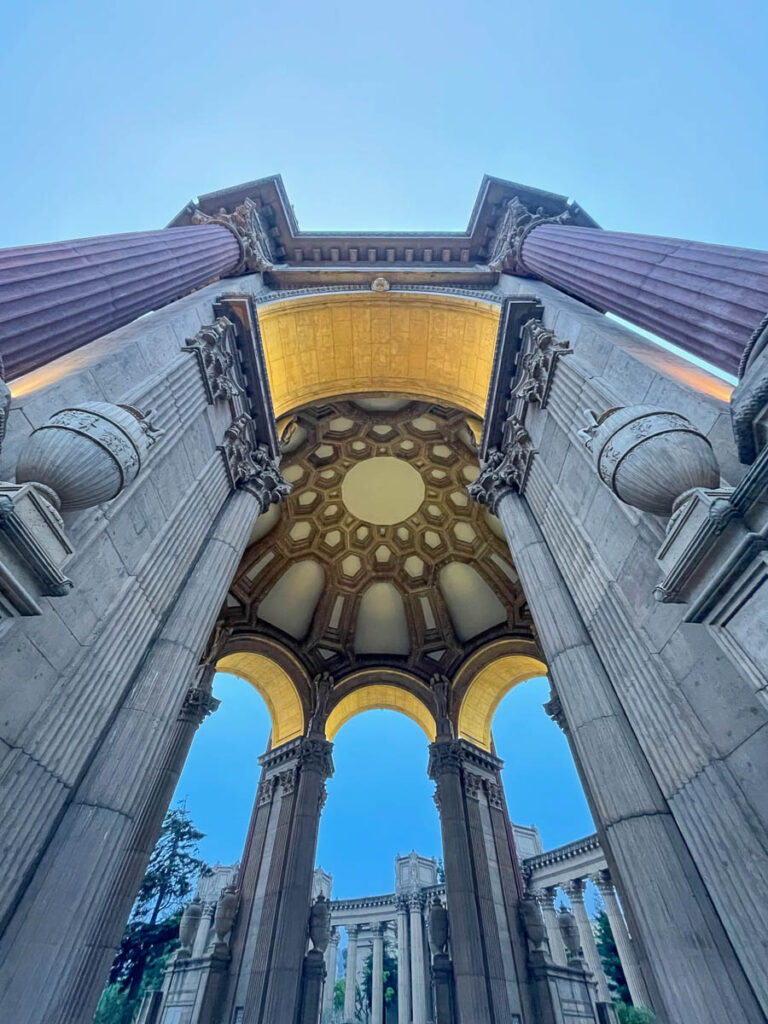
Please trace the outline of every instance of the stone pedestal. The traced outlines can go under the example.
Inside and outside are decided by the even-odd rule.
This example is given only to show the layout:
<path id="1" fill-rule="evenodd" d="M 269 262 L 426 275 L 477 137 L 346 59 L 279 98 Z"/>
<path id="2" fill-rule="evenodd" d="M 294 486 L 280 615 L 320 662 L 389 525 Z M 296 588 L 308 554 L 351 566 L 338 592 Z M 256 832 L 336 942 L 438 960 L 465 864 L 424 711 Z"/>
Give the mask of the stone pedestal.
<path id="1" fill-rule="evenodd" d="M 453 971 L 450 956 L 446 953 L 438 953 L 433 956 L 431 973 L 433 986 L 435 1019 L 433 1024 L 456 1024 Z"/>
<path id="2" fill-rule="evenodd" d="M 298 1024 L 318 1024 L 324 983 L 326 979 L 326 972 L 323 954 L 319 950 L 313 949 L 306 954 L 302 972 L 302 991 L 301 1004 L 298 1016 Z"/>
<path id="3" fill-rule="evenodd" d="M 603 1024 L 599 1017 L 593 986 L 582 967 L 554 965 L 541 953 L 531 953 L 530 970 L 534 995 L 536 1024 Z"/>

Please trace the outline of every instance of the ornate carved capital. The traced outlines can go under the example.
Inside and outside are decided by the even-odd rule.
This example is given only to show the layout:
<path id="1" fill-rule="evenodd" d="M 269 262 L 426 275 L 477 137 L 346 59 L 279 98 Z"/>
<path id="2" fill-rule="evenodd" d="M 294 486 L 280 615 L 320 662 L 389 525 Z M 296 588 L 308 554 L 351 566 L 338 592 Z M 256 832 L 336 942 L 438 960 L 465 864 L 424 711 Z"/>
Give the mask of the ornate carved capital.
<path id="1" fill-rule="evenodd" d="M 332 758 L 333 744 L 323 739 L 309 737 L 301 741 L 298 760 L 302 770 L 319 772 L 325 779 L 333 775 L 334 768 Z"/>
<path id="2" fill-rule="evenodd" d="M 11 393 L 9 388 L 4 379 L 4 370 L 2 358 L 0 355 L 0 451 L 6 431 L 11 401 Z"/>
<path id="3" fill-rule="evenodd" d="M 535 453 L 531 439 L 522 423 L 512 415 L 505 423 L 502 448 L 490 452 L 476 481 L 468 486 L 469 495 L 481 504 L 487 505 L 492 513 L 496 514 L 500 500 L 510 490 L 523 494 L 532 458 Z"/>
<path id="4" fill-rule="evenodd" d="M 191 215 L 191 223 L 196 224 L 219 224 L 231 231 L 240 246 L 240 259 L 237 265 L 228 276 L 238 276 L 246 271 L 259 272 L 272 269 L 274 262 L 269 233 L 262 220 L 255 202 L 246 196 L 243 203 L 234 209 L 231 214 L 222 209 L 216 215 L 209 215 L 198 209 Z"/>
<path id="5" fill-rule="evenodd" d="M 522 344 L 524 353 L 521 364 L 521 373 L 519 381 L 511 392 L 512 397 L 538 404 L 542 409 L 546 406 L 556 365 L 559 357 L 573 353 L 569 342 L 559 340 L 552 331 L 544 327 L 541 319 L 531 318 L 522 328 Z"/>
<path id="6" fill-rule="evenodd" d="M 276 784 L 280 786 L 281 792 L 283 796 L 291 795 L 295 790 L 298 774 L 296 766 L 292 766 L 278 773 L 275 777 Z"/>
<path id="7" fill-rule="evenodd" d="M 504 806 L 501 786 L 496 783 L 488 782 L 486 781 L 485 787 L 489 806 L 494 809 L 503 810 Z"/>
<path id="8" fill-rule="evenodd" d="M 556 216 L 545 216 L 542 206 L 531 212 L 518 197 L 514 197 L 508 203 L 497 227 L 494 240 L 488 260 L 488 265 L 492 270 L 526 276 L 529 272 L 522 260 L 522 248 L 526 237 L 535 228 L 546 223 L 565 224 L 571 219 L 571 210 L 566 209 Z"/>
<path id="9" fill-rule="evenodd" d="M 242 488 L 247 490 L 258 498 L 263 513 L 271 504 L 278 502 L 290 493 L 291 485 L 281 476 L 276 461 L 269 457 L 266 451 L 253 441 L 253 420 L 248 415 L 241 415 L 226 429 L 223 443 L 219 446 L 224 458 L 233 488 Z"/>
<path id="10" fill-rule="evenodd" d="M 564 711 L 558 694 L 550 683 L 550 699 L 542 706 L 546 714 L 560 727 L 563 732 L 568 733 L 568 726 Z"/>
<path id="11" fill-rule="evenodd" d="M 226 317 L 222 316 L 217 318 L 213 324 L 202 327 L 193 337 L 187 340 L 184 350 L 195 353 L 199 363 L 209 403 L 230 399 L 243 392 L 242 387 L 237 383 L 233 370 L 235 365 L 236 335 L 234 323 Z"/>
<path id="12" fill-rule="evenodd" d="M 419 892 L 409 894 L 408 901 L 409 910 L 413 912 L 416 911 L 422 913 L 425 903 L 424 895 Z"/>
<path id="13" fill-rule="evenodd" d="M 575 878 L 563 884 L 562 888 L 568 896 L 572 904 L 584 903 L 584 892 L 585 886 L 584 879 L 580 878 Z"/>
<path id="14" fill-rule="evenodd" d="M 467 797 L 474 800 L 479 801 L 484 788 L 485 781 L 483 777 L 465 769 L 463 773 L 464 790 Z"/>
<path id="15" fill-rule="evenodd" d="M 220 705 L 220 701 L 214 697 L 210 691 L 203 687 L 190 687 L 185 696 L 179 717 L 194 722 L 198 725 L 209 715 L 216 711 Z"/>
<path id="16" fill-rule="evenodd" d="M 257 792 L 256 801 L 258 806 L 262 806 L 271 803 L 273 798 L 276 786 L 276 776 L 271 776 L 268 778 L 262 778 L 259 784 Z"/>
<path id="17" fill-rule="evenodd" d="M 446 774 L 460 774 L 462 760 L 459 745 L 455 742 L 437 742 L 430 745 L 429 752 L 428 774 L 430 778 L 439 783 L 442 776 Z"/>

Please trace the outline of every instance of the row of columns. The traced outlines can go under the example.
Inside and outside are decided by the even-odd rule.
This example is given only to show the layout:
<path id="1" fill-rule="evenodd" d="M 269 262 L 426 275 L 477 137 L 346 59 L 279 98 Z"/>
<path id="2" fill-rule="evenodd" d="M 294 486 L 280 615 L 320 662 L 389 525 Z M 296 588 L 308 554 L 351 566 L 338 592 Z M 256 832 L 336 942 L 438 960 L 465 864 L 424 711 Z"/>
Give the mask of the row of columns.
<path id="1" fill-rule="evenodd" d="M 205 218 L 191 226 L 0 250 L 0 335 L 6 376 L 10 379 L 30 371 L 221 276 L 271 267 L 268 236 L 250 199 L 231 213 Z M 615 313 L 731 373 L 737 373 L 746 344 L 768 309 L 768 256 L 766 252 L 576 226 L 533 214 L 514 198 L 500 223 L 490 265 L 495 269 L 534 275 L 601 309 Z"/>
<path id="2" fill-rule="evenodd" d="M 423 915 L 424 899 L 420 893 L 398 898 L 396 914 L 398 974 L 398 1024 L 426 1024 L 429 1015 L 428 1011 L 427 966 L 425 952 Z M 382 1024 L 384 1017 L 384 989 L 383 966 L 384 938 L 388 922 L 378 922 L 372 926 L 372 995 L 371 1006 L 372 1024 Z M 345 925 L 348 938 L 345 985 L 344 1021 L 351 1022 L 354 1018 L 358 969 L 358 941 L 363 925 Z M 332 990 L 336 973 L 337 951 L 339 938 L 337 932 L 329 946 L 327 990 Z M 323 1005 L 330 1006 L 332 997 L 327 995 Z"/>

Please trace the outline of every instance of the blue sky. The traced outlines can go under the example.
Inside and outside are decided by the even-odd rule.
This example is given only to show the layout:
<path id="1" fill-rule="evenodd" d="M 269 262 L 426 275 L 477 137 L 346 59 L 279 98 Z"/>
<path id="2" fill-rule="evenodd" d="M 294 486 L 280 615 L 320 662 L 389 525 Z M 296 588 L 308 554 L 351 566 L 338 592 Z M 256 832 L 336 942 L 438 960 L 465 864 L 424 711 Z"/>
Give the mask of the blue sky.
<path id="1" fill-rule="evenodd" d="M 2 130 L 0 246 L 161 227 L 194 195 L 281 171 L 301 227 L 308 229 L 464 229 L 483 172 L 573 196 L 605 227 L 764 248 L 767 240 L 766 159 L 768 152 L 768 4 L 763 0 L 623 0 L 510 0 L 353 3 L 138 0 L 122 4 L 91 0 L 6 0 L 0 7 Z M 414 847 L 437 853 L 437 819 L 424 769 L 427 751 L 415 725 L 386 712 L 372 712 L 349 723 L 337 737 L 336 764 L 320 838 L 320 860 L 337 875 L 337 892 L 352 894 L 390 887 L 394 853 Z M 234 859 L 240 851 L 268 729 L 261 699 L 244 685 L 220 680 L 223 708 L 201 730 L 180 788 L 203 831 L 207 858 Z M 499 749 L 507 758 L 506 785 L 513 817 L 538 823 L 548 844 L 563 842 L 592 828 L 562 738 L 541 712 L 544 685 L 531 682 L 508 696 L 495 721 Z"/>
<path id="2" fill-rule="evenodd" d="M 334 875 L 334 895 L 346 898 L 393 890 L 393 858 L 414 849 L 427 856 L 441 856 L 439 821 L 433 799 L 434 785 L 427 777 L 427 739 L 417 725 L 394 711 L 369 711 L 350 720 L 337 735 L 334 745 L 335 776 L 328 782 L 328 797 L 321 821 L 317 861 Z M 240 859 L 258 778 L 258 756 L 265 750 L 270 730 L 268 711 L 259 694 L 247 683 L 230 675 L 218 674 L 214 692 L 222 702 L 220 709 L 201 726 L 177 789 L 176 800 L 184 800 L 197 826 L 207 835 L 200 848 L 205 860 L 229 863 Z M 493 723 L 498 753 L 505 759 L 504 784 L 511 816 L 521 824 L 538 824 L 546 847 L 556 846 L 594 831 L 565 737 L 540 707 L 550 694 L 547 680 L 538 679 L 519 685 L 504 698 Z"/>

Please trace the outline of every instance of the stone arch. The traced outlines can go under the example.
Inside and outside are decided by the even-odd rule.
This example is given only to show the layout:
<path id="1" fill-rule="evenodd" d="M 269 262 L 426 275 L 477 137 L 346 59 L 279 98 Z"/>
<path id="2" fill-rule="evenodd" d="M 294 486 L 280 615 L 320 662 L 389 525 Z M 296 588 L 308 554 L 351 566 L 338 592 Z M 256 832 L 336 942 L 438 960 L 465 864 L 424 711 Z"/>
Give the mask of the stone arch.
<path id="1" fill-rule="evenodd" d="M 340 292 L 309 295 L 270 302 L 259 307 L 258 314 L 275 412 L 278 417 L 303 405 L 343 395 L 395 394 L 415 399 L 436 401 L 463 408 L 482 418 L 484 413 L 501 307 L 486 300 L 436 293 L 390 291 L 382 292 Z"/>
<path id="2" fill-rule="evenodd" d="M 457 674 L 454 683 L 454 694 L 460 698 L 456 720 L 457 735 L 488 751 L 491 751 L 491 728 L 494 715 L 503 697 L 517 684 L 527 679 L 547 675 L 547 667 L 532 644 L 523 642 L 502 640 L 478 651 L 466 661 Z"/>
<path id="3" fill-rule="evenodd" d="M 308 683 L 305 673 L 298 663 L 286 652 L 268 642 L 247 645 L 250 649 L 236 649 L 221 656 L 216 663 L 216 670 L 238 676 L 254 687 L 266 703 L 270 716 L 272 728 L 269 746 L 273 748 L 303 735 L 305 728 L 305 708 L 294 675 L 301 677 L 301 689 L 307 693 Z"/>
<path id="4" fill-rule="evenodd" d="M 334 689 L 335 700 L 326 719 L 326 736 L 330 741 L 347 721 L 364 711 L 377 709 L 397 711 L 407 716 L 421 728 L 431 743 L 436 738 L 436 725 L 429 688 L 413 675 L 394 669 L 370 669 L 359 670 L 340 681 Z"/>

